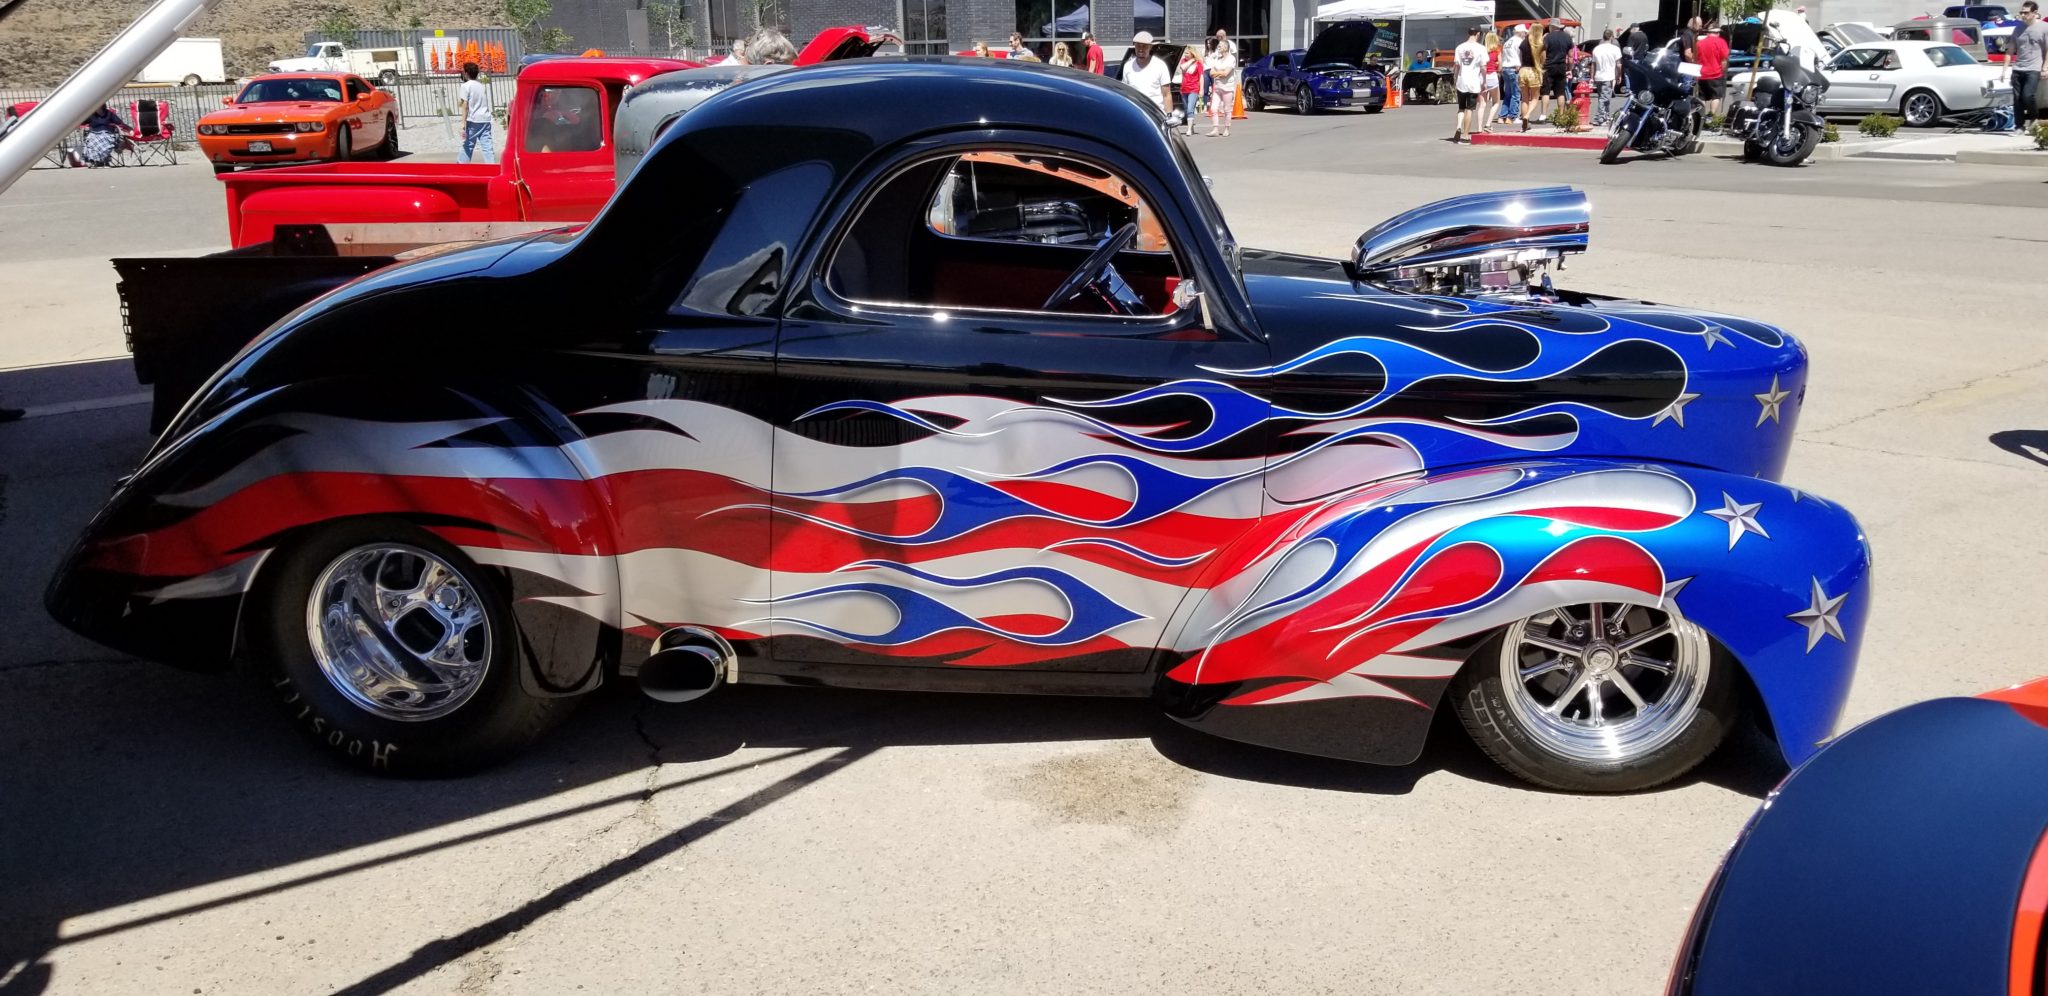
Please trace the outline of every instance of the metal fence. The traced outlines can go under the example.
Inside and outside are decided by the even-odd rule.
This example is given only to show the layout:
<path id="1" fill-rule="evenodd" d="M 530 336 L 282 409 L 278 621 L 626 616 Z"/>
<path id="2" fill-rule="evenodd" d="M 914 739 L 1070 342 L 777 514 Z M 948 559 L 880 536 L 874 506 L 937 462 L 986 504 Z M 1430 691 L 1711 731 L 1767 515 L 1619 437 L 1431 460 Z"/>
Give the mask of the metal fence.
<path id="1" fill-rule="evenodd" d="M 182 144 L 190 143 L 196 134 L 197 121 L 202 116 L 222 107 L 223 98 L 234 95 L 240 89 L 236 83 L 193 86 L 136 86 L 124 88 L 107 102 L 124 121 L 134 125 L 133 105 L 140 100 L 153 99 L 168 108 L 177 141 Z M 23 103 L 44 101 L 55 88 L 0 88 L 0 107 L 8 107 Z"/>
<path id="2" fill-rule="evenodd" d="M 525 53 L 523 42 L 517 28 L 479 27 L 478 28 L 361 30 L 350 33 L 348 37 L 338 37 L 319 32 L 305 32 L 304 39 L 308 47 L 323 41 L 338 41 L 353 49 L 382 49 L 401 48 L 410 50 L 420 72 L 430 72 L 433 64 L 431 53 L 435 50 L 458 52 L 469 45 L 502 52 L 506 60 L 503 72 L 515 72 L 520 59 Z M 454 73 L 459 67 L 444 62 L 444 71 Z"/>
<path id="3" fill-rule="evenodd" d="M 230 83 L 191 87 L 173 86 L 125 87 L 108 103 L 128 124 L 134 124 L 134 103 L 149 98 L 168 108 L 177 143 L 182 147 L 192 147 L 199 118 L 223 107 L 223 99 L 239 92 L 240 84 Z M 384 88 L 396 98 L 401 116 L 407 119 L 453 117 L 458 109 L 460 77 L 425 75 L 401 77 L 396 85 Z M 515 74 L 510 72 L 490 78 L 494 106 L 502 123 L 516 91 Z M 0 88 L 0 109 L 26 103 L 39 103 L 48 98 L 55 88 Z"/>

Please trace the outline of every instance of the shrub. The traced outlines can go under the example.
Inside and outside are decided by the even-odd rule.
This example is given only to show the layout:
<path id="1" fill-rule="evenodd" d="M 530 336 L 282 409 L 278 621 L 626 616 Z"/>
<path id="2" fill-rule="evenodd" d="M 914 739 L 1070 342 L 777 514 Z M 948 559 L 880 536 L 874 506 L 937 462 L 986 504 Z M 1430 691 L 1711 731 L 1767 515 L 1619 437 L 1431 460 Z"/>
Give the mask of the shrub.
<path id="1" fill-rule="evenodd" d="M 1859 122 L 1858 129 L 1863 134 L 1878 138 L 1889 137 L 1896 133 L 1903 122 L 1901 118 L 1882 113 L 1869 114 Z"/>
<path id="2" fill-rule="evenodd" d="M 1580 114 L 1575 104 L 1565 102 L 1551 113 L 1551 121 L 1558 129 L 1568 132 L 1577 130 L 1580 120 Z"/>
<path id="3" fill-rule="evenodd" d="M 1717 132 L 1724 129 L 1726 122 L 1726 116 L 1723 114 L 1716 114 L 1709 117 L 1705 124 L 1704 129 L 1709 132 Z"/>
<path id="4" fill-rule="evenodd" d="M 1836 143 L 1841 141 L 1841 135 L 1837 126 L 1832 122 L 1826 122 L 1824 126 L 1821 139 L 1822 143 Z"/>
<path id="5" fill-rule="evenodd" d="M 2030 135 L 2034 140 L 2037 150 L 2048 150 L 2048 123 L 2035 123 L 2030 130 Z"/>

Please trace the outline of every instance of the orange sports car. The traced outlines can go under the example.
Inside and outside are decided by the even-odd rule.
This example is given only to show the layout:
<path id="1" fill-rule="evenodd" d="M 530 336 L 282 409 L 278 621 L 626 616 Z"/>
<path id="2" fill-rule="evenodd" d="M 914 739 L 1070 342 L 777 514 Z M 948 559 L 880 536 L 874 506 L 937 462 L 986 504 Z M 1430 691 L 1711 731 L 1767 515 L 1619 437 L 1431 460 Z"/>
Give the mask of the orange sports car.
<path id="1" fill-rule="evenodd" d="M 398 110 L 395 98 L 356 75 L 343 73 L 281 73 L 253 77 L 236 96 L 226 99 L 227 108 L 202 117 L 197 128 L 199 145 L 218 174 L 244 164 L 348 159 L 361 154 L 378 153 L 387 158 L 398 154 Z"/>

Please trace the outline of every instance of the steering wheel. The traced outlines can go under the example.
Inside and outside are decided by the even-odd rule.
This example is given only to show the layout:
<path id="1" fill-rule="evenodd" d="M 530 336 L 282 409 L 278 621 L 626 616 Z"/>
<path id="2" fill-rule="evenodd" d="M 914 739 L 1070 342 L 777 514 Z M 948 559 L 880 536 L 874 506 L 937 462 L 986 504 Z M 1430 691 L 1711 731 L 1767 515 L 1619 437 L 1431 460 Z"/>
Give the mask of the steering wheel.
<path id="1" fill-rule="evenodd" d="M 1096 248 L 1044 303 L 1041 310 L 1051 311 L 1084 289 L 1097 287 L 1114 257 L 1128 247 L 1138 235 L 1138 225 L 1132 221 L 1118 229 Z M 1103 293 L 1104 299 L 1111 303 L 1112 309 L 1120 313 L 1125 311 L 1112 294 Z"/>

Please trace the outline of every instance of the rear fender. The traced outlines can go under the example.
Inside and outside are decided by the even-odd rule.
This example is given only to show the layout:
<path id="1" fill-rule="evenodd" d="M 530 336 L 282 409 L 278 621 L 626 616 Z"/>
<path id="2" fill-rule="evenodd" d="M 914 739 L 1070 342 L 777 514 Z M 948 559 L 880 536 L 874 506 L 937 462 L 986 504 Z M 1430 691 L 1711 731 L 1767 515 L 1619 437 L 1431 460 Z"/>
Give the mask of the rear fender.
<path id="1" fill-rule="evenodd" d="M 334 224 L 358 223 L 451 222 L 462 220 L 463 209 L 456 197 L 446 191 L 423 186 L 338 184 L 332 186 L 294 185 L 255 191 L 239 197 L 235 210 L 233 241 L 237 247 L 271 240 L 278 225 L 320 223 Z"/>
<path id="2" fill-rule="evenodd" d="M 537 695 L 566 695 L 593 688 L 618 652 L 618 586 L 610 511 L 562 448 L 577 432 L 566 419 L 527 393 L 495 386 L 476 390 L 368 384 L 339 379 L 301 383 L 256 396 L 162 448 L 118 492 L 86 531 L 49 590 L 49 608 L 62 622 L 99 641 L 143 656 L 201 668 L 220 667 L 237 651 L 247 597 L 277 560 L 268 555 L 322 524 L 368 515 L 402 519 L 451 543 L 500 576 L 511 599 L 523 682 Z M 392 419 L 393 397 L 402 397 L 407 419 Z"/>
<path id="3" fill-rule="evenodd" d="M 1789 763 L 1801 762 L 1832 731 L 1847 692 L 1868 603 L 1869 553 L 1857 522 L 1835 505 L 1771 482 L 1691 468 L 1565 461 L 1475 468 L 1381 483 L 1254 533 L 1220 555 L 1212 579 L 1176 614 L 1172 662 L 1162 671 L 1160 692 L 1170 715 L 1213 733 L 1273 746 L 1369 761 L 1400 764 L 1416 757 L 1442 691 L 1473 651 L 1511 622 L 1559 605 L 1598 601 L 1675 607 L 1725 647 L 1751 677 Z"/>

